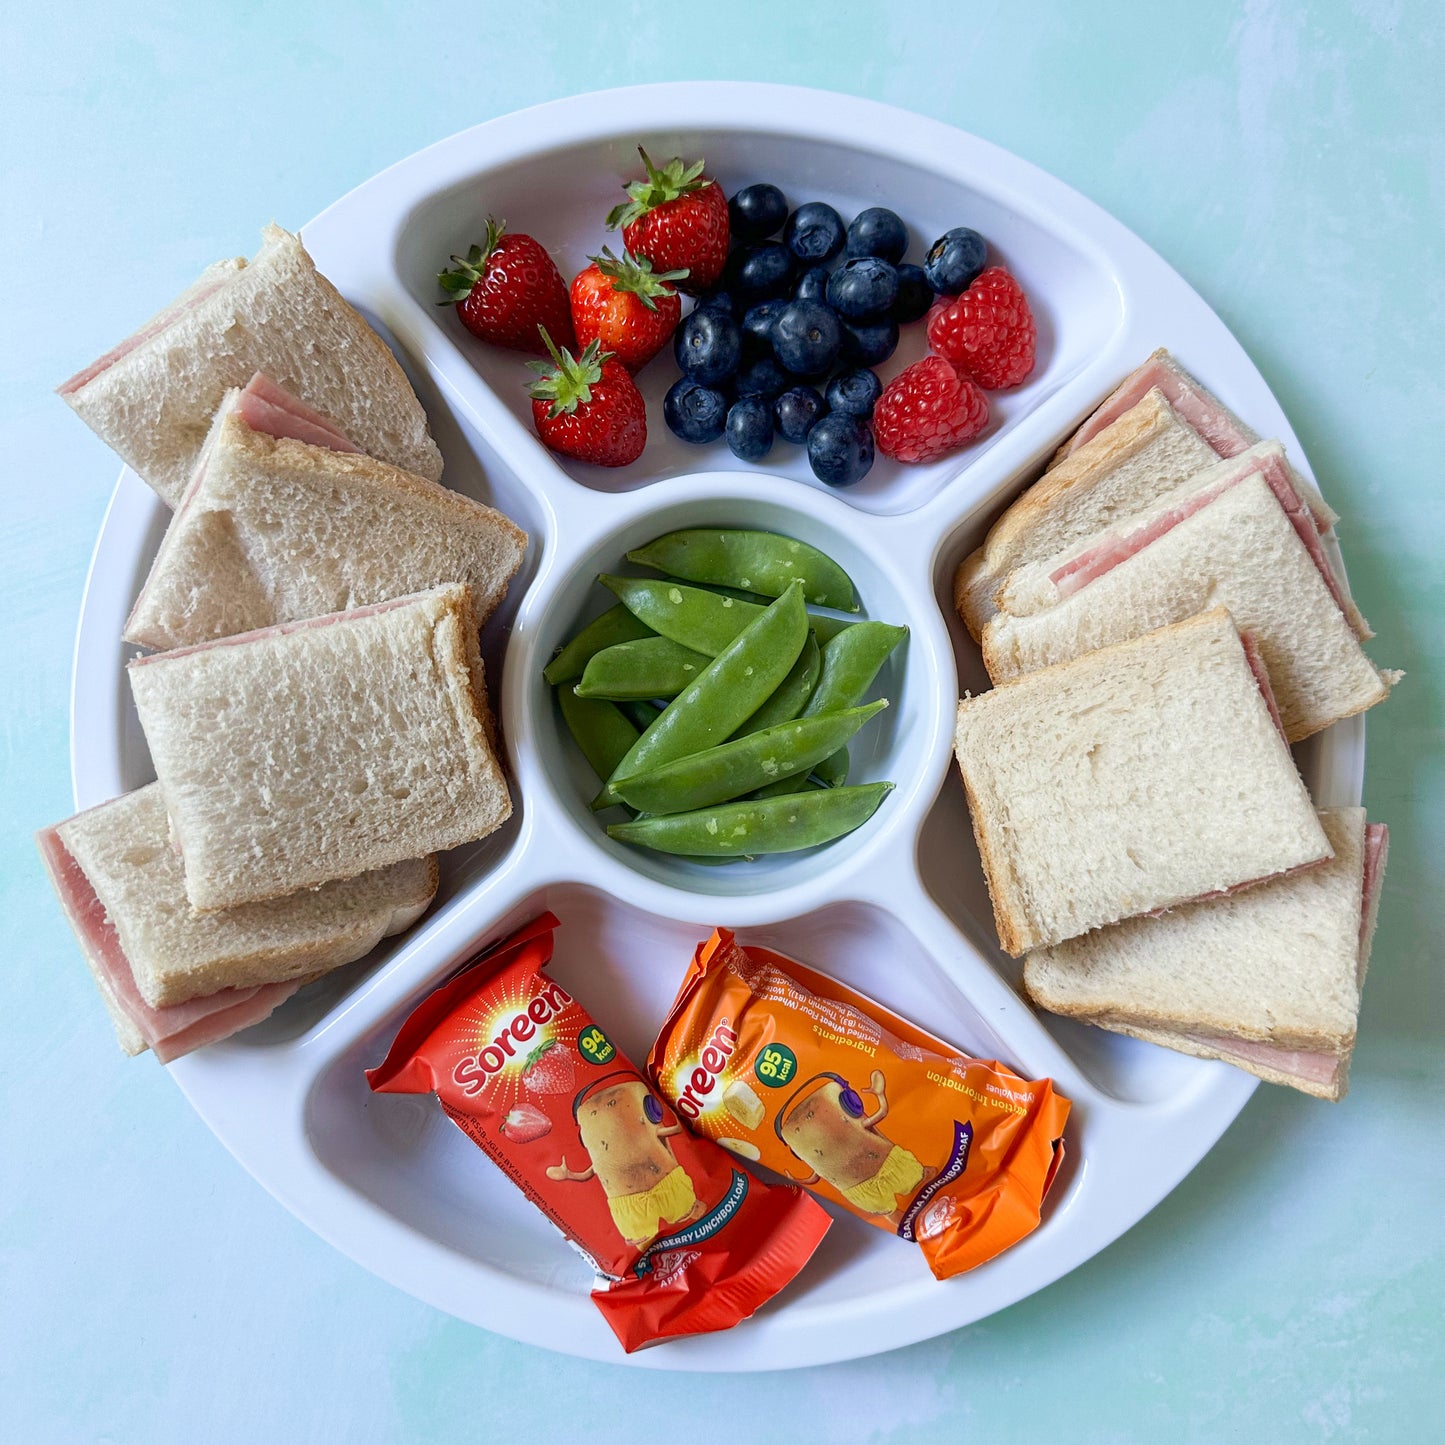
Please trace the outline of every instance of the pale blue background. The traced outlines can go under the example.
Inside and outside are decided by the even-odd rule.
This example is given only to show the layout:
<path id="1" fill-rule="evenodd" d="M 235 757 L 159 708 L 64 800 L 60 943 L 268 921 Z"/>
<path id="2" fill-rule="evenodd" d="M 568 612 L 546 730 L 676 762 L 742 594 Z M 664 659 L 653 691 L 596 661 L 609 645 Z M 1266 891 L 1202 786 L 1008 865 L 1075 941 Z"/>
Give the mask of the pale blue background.
<path id="1" fill-rule="evenodd" d="M 5 7 L 0 36 L 0 423 L 6 472 L 0 576 L 6 601 L 0 920 L 8 939 L 0 994 L 0 1437 L 17 1441 L 388 1441 L 572 1436 L 602 1445 L 691 1440 L 1390 1441 L 1439 1437 L 1431 1386 L 1444 1377 L 1439 926 L 1445 845 L 1440 614 L 1445 605 L 1441 238 L 1445 231 L 1444 31 L 1433 6 L 1380 3 L 889 5 L 741 3 L 702 8 L 610 2 L 605 38 L 580 4 L 73 4 Z M 1133 1233 L 1054 1288 L 970 1330 L 860 1364 L 745 1379 L 644 1375 L 549 1355 L 453 1322 L 370 1277 L 305 1231 L 234 1164 L 151 1060 L 123 1061 L 39 872 L 28 834 L 70 811 L 66 709 L 71 642 L 86 564 L 117 466 L 48 389 L 117 339 L 215 257 L 252 251 L 262 220 L 298 225 L 357 182 L 430 141 L 512 108 L 605 85 L 691 77 L 802 81 L 907 105 L 997 140 L 1085 191 L 1161 250 L 1228 320 L 1279 395 L 1346 525 L 1346 558 L 1381 659 L 1411 672 L 1395 700 L 1371 719 L 1367 801 L 1393 827 L 1394 853 L 1349 1100 L 1336 1108 L 1265 1088 L 1195 1175 Z"/>

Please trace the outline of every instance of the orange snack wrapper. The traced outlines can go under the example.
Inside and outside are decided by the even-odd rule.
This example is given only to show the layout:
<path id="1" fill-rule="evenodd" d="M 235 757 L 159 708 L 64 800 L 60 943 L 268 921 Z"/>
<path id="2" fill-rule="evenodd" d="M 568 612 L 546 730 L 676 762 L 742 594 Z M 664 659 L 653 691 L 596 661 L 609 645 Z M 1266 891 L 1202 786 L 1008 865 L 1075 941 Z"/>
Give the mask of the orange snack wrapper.
<path id="1" fill-rule="evenodd" d="M 383 1064 L 366 1072 L 373 1092 L 435 1093 L 448 1117 L 495 1162 L 588 1260 L 599 1277 L 592 1297 L 627 1352 L 668 1338 L 726 1329 L 748 1317 L 799 1273 L 832 1223 L 825 1210 L 797 1187 L 766 1184 L 743 1171 L 711 1140 L 692 1134 L 579 1003 L 544 971 L 552 955 L 556 916 L 546 912 L 482 955 L 420 1005 L 403 1024 Z"/>
<path id="2" fill-rule="evenodd" d="M 719 928 L 698 949 L 647 1062 L 650 1078 L 691 1128 L 906 1240 L 918 1243 L 935 1277 L 946 1279 L 989 1260 L 1037 1228 L 1041 1206 L 1063 1159 L 1063 1130 L 1071 1105 L 1046 1081 L 1028 1081 L 997 1062 L 973 1060 L 841 983 L 763 947 L 740 947 L 729 930 Z"/>

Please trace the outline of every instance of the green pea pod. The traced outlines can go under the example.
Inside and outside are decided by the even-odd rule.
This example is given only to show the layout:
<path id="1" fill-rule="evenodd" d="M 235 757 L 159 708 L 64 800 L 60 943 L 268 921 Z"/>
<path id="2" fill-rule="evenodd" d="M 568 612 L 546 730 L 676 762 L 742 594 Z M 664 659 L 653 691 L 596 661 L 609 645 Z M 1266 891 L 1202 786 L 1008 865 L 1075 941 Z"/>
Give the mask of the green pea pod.
<path id="1" fill-rule="evenodd" d="M 626 804 L 640 812 L 661 815 L 700 809 L 741 797 L 771 780 L 807 770 L 846 744 L 854 733 L 888 703 L 882 699 L 871 705 L 810 719 L 794 719 L 677 760 L 650 771 L 617 780 L 614 786 Z"/>
<path id="2" fill-rule="evenodd" d="M 851 612 L 859 610 L 853 583 L 840 566 L 821 551 L 799 540 L 766 531 L 716 529 L 696 529 L 671 532 L 627 554 L 629 560 L 690 581 L 725 586 L 779 598 L 793 581 L 802 578 L 807 602 Z"/>
<path id="3" fill-rule="evenodd" d="M 824 645 L 842 629 L 856 624 L 856 619 L 831 615 L 810 610 L 809 615 L 810 625 L 820 645 Z M 739 589 L 714 584 L 698 583 L 698 588 L 739 601 L 766 606 L 771 599 L 759 593 L 746 592 Z M 681 582 L 686 579 L 670 578 L 665 580 Z"/>
<path id="4" fill-rule="evenodd" d="M 736 736 L 741 737 L 790 721 L 801 714 L 813 691 L 821 669 L 821 652 L 816 639 L 810 631 L 797 661 L 774 693 L 739 730 Z"/>
<path id="5" fill-rule="evenodd" d="M 863 699 L 885 661 L 907 634 L 908 628 L 875 621 L 864 621 L 842 630 L 824 647 L 821 676 L 805 710 L 806 715 L 812 716 L 837 709 L 857 706 Z"/>
<path id="6" fill-rule="evenodd" d="M 767 609 L 765 604 L 753 603 L 709 589 L 669 580 L 647 579 L 601 574 L 598 580 L 618 596 L 623 606 L 648 630 L 708 656 L 716 656 Z M 808 614 L 809 624 L 822 646 L 855 623 L 819 614 Z"/>
<path id="7" fill-rule="evenodd" d="M 813 791 L 761 800 L 745 800 L 683 813 L 639 819 L 609 826 L 608 833 L 613 838 L 662 852 L 700 856 L 756 855 L 796 851 L 830 842 L 856 829 L 871 817 L 894 784 L 883 782 L 843 788 Z"/>
<path id="8" fill-rule="evenodd" d="M 650 636 L 603 649 L 590 659 L 576 689 L 577 697 L 634 701 L 676 697 L 708 664 L 711 659 L 664 637 Z"/>
<path id="9" fill-rule="evenodd" d="M 801 585 L 795 585 L 757 617 L 672 701 L 620 763 L 592 807 L 606 807 L 617 801 L 614 782 L 725 741 L 763 705 L 791 670 L 807 639 L 807 619 Z"/>
<path id="10" fill-rule="evenodd" d="M 639 730 L 613 703 L 577 697 L 571 687 L 564 685 L 556 690 L 563 717 L 578 747 L 599 778 L 605 781 L 638 739 Z"/>
<path id="11" fill-rule="evenodd" d="M 823 648 L 823 664 L 820 678 L 802 714 L 810 717 L 856 706 L 861 702 L 887 658 L 907 634 L 908 628 L 874 621 L 863 621 L 843 629 Z M 849 766 L 848 754 L 845 748 L 838 755 L 824 760 L 813 769 L 814 775 L 828 787 L 840 787 L 846 782 Z M 758 796 L 776 796 L 800 789 L 807 781 L 807 774 L 801 773 L 769 785 Z"/>
<path id="12" fill-rule="evenodd" d="M 651 636 L 653 631 L 620 604 L 609 609 L 587 625 L 569 641 L 544 669 L 544 678 L 551 684 L 555 685 L 581 677 L 589 660 L 599 651 L 614 645 Z"/>

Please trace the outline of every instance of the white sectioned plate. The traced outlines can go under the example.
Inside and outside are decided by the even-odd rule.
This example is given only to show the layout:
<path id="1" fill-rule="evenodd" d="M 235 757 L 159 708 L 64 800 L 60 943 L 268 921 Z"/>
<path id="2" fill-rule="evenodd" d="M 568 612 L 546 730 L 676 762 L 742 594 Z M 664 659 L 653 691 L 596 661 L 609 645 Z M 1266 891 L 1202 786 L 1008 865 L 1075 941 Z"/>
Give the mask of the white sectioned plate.
<path id="1" fill-rule="evenodd" d="M 555 972 L 640 1061 L 698 941 L 720 923 L 840 976 L 973 1054 L 1001 1058 L 1029 1076 L 1049 1075 L 1072 1101 L 1068 1162 L 1034 1235 L 989 1264 L 944 1284 L 933 1281 L 917 1251 L 847 1215 L 791 1288 L 735 1331 L 667 1344 L 627 1359 L 655 1369 L 771 1369 L 847 1359 L 935 1336 L 1013 1303 L 1071 1270 L 1142 1217 L 1204 1156 L 1255 1087 L 1246 1074 L 1034 1013 L 1016 994 L 1017 965 L 999 953 L 961 792 L 949 765 L 953 704 L 961 688 L 987 685 L 975 650 L 951 616 L 954 566 L 1083 414 L 1154 348 L 1164 344 L 1264 436 L 1279 436 L 1308 468 L 1286 419 L 1248 357 L 1205 303 L 1138 239 L 1078 194 L 1019 159 L 947 126 L 862 100 L 786 87 L 690 83 L 638 88 L 558 102 L 478 126 L 391 167 L 338 202 L 302 231 L 319 266 L 398 348 L 429 412 L 451 486 L 503 508 L 532 536 L 527 562 L 483 640 L 515 785 L 516 815 L 496 837 L 446 858 L 439 904 L 411 934 L 306 990 L 263 1025 L 173 1065 L 171 1072 L 218 1137 L 285 1206 L 368 1269 L 456 1316 L 532 1344 L 614 1362 L 624 1358 L 587 1294 L 590 1281 L 577 1256 L 428 1099 L 369 1095 L 361 1070 L 379 1061 L 405 1013 L 467 955 L 546 906 L 562 918 Z M 999 397 L 989 432 L 966 451 L 926 467 L 879 463 L 855 490 L 835 494 L 812 480 L 800 450 L 779 444 L 763 466 L 741 468 L 723 446 L 687 448 L 662 427 L 659 401 L 673 374 L 665 357 L 643 375 L 652 439 L 638 463 L 614 473 L 555 459 L 532 433 L 520 357 L 475 344 L 436 302 L 435 273 L 495 214 L 542 240 L 570 276 L 607 239 L 600 221 L 635 168 L 639 141 L 655 156 L 703 156 L 727 190 L 769 179 L 795 203 L 825 198 L 848 217 L 872 203 L 893 206 L 910 226 L 913 258 L 949 226 L 973 225 L 1022 281 L 1040 321 L 1039 367 L 1024 387 Z M 651 860 L 608 841 L 587 813 L 588 782 L 565 742 L 540 669 L 558 642 L 605 600 L 591 579 L 633 543 L 676 526 L 701 523 L 771 527 L 822 545 L 852 573 L 871 615 L 910 625 L 908 648 L 881 682 L 896 705 L 855 744 L 855 777 L 893 779 L 898 787 L 866 827 L 831 849 L 721 870 Z M 120 631 L 168 516 L 136 476 L 123 472 L 98 542 L 80 620 L 71 711 L 76 806 L 100 802 L 152 777 L 124 678 Z M 1364 724 L 1354 718 L 1301 748 L 1301 765 L 1321 804 L 1360 801 Z M 884 376 L 922 352 L 916 326 Z"/>

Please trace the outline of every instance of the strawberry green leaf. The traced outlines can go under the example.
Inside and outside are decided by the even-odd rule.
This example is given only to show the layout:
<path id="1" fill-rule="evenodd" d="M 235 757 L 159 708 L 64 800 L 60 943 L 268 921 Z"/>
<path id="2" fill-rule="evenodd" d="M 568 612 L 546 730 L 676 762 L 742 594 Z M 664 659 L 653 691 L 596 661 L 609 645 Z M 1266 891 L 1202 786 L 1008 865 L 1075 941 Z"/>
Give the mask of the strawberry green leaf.
<path id="1" fill-rule="evenodd" d="M 689 164 L 674 156 L 661 170 L 655 166 L 643 147 L 638 146 L 647 174 L 646 180 L 630 182 L 624 187 L 630 199 L 614 208 L 606 219 L 607 229 L 629 226 L 661 206 L 676 200 L 687 193 L 699 190 L 712 183 L 701 175 L 706 164 L 702 160 Z"/>
<path id="2" fill-rule="evenodd" d="M 600 273 L 610 281 L 613 292 L 628 292 L 634 294 L 651 310 L 657 310 L 655 297 L 675 294 L 675 288 L 667 283 L 685 279 L 690 272 L 687 268 L 659 273 L 653 271 L 651 261 L 644 257 L 635 257 L 625 249 L 621 258 L 615 257 L 608 247 L 604 247 L 601 254 L 590 258 Z"/>
<path id="3" fill-rule="evenodd" d="M 484 244 L 470 246 L 465 256 L 453 254 L 450 258 L 455 268 L 438 273 L 439 284 L 449 298 L 438 305 L 454 304 L 466 299 L 476 284 L 483 280 L 491 257 L 505 232 L 506 223 L 488 216 Z"/>
<path id="4" fill-rule="evenodd" d="M 592 399 L 590 388 L 601 380 L 603 363 L 610 359 L 614 353 L 601 351 L 599 342 L 594 339 L 576 359 L 564 348 L 558 349 L 544 327 L 538 327 L 552 362 L 540 361 L 527 362 L 528 368 L 539 373 L 539 378 L 528 390 L 532 399 L 552 402 L 548 419 L 575 412 L 578 406 L 590 403 Z"/>

